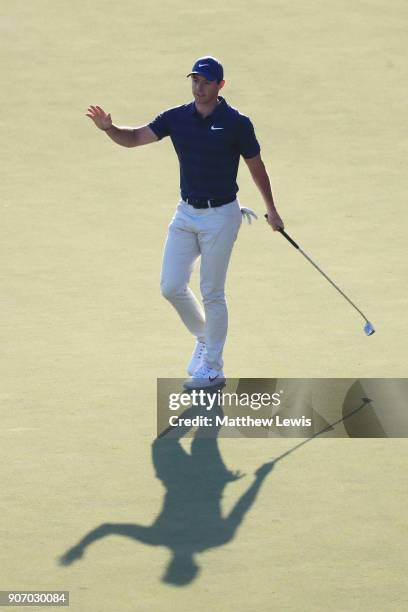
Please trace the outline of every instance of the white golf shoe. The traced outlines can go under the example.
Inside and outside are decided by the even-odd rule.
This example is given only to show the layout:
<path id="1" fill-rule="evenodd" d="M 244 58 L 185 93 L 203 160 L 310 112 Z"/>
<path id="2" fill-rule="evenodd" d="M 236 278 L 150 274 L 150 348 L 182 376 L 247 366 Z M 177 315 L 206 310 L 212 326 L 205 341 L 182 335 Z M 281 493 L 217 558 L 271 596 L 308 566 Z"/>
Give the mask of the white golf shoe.
<path id="1" fill-rule="evenodd" d="M 212 387 L 225 383 L 225 376 L 222 370 L 216 370 L 210 367 L 204 362 L 194 373 L 192 377 L 184 382 L 184 388 L 189 389 L 200 389 Z"/>
<path id="2" fill-rule="evenodd" d="M 197 341 L 190 361 L 187 368 L 187 373 L 192 377 L 194 373 L 203 363 L 206 346 L 204 342 Z"/>

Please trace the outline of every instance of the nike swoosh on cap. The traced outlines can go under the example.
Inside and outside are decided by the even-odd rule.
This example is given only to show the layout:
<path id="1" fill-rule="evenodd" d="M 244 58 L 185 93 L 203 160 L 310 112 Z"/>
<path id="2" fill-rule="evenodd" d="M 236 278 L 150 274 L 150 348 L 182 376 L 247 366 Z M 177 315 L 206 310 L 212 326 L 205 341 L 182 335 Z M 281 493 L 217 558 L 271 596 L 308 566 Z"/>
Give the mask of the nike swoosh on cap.
<path id="1" fill-rule="evenodd" d="M 208 64 L 199 64 L 198 67 L 210 66 Z"/>
<path id="2" fill-rule="evenodd" d="M 211 127 L 211 130 L 222 130 L 225 128 L 221 127 L 215 127 L 213 124 Z"/>

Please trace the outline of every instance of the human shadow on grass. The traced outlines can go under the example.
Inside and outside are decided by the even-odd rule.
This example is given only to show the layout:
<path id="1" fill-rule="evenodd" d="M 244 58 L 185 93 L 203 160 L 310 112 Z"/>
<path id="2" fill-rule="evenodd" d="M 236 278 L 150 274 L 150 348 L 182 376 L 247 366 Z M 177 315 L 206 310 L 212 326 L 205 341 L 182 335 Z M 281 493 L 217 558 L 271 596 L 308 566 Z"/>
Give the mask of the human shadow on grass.
<path id="1" fill-rule="evenodd" d="M 200 570 L 194 555 L 230 542 L 234 537 L 246 514 L 253 504 L 264 480 L 277 463 L 335 426 L 365 411 L 371 401 L 361 393 L 362 389 L 357 385 L 353 391 L 358 406 L 352 408 L 346 398 L 344 408 L 348 405 L 347 414 L 318 432 L 289 449 L 273 460 L 262 465 L 256 470 L 254 480 L 246 491 L 239 499 L 227 516 L 223 517 L 221 510 L 221 498 L 226 485 L 241 478 L 242 474 L 227 469 L 220 454 L 217 437 L 220 427 L 198 428 L 191 444 L 191 454 L 184 450 L 179 440 L 188 433 L 191 427 L 178 427 L 170 428 L 154 441 L 152 447 L 152 456 L 157 478 L 161 480 L 166 489 L 163 508 L 152 525 L 146 526 L 130 523 L 104 523 L 91 531 L 59 559 L 60 564 L 67 566 L 81 558 L 89 545 L 109 535 L 120 535 L 128 537 L 147 545 L 168 547 L 172 556 L 162 578 L 163 582 L 177 586 L 186 586 L 194 580 Z M 193 418 L 199 414 L 199 410 L 190 408 L 181 416 Z M 213 415 L 223 416 L 221 407 L 216 405 L 213 409 Z"/>
<path id="2" fill-rule="evenodd" d="M 164 436 L 156 439 L 152 445 L 152 458 L 157 478 L 161 480 L 166 490 L 163 508 L 151 526 L 128 523 L 105 523 L 92 530 L 59 559 L 60 564 L 67 566 L 81 558 L 89 545 L 109 535 L 122 535 L 151 546 L 163 546 L 170 550 L 171 558 L 162 578 L 163 582 L 177 586 L 189 585 L 200 571 L 195 555 L 230 542 L 234 537 L 245 516 L 253 504 L 264 480 L 273 468 L 274 461 L 263 464 L 256 470 L 254 480 L 226 516 L 222 516 L 221 503 L 224 487 L 244 476 L 239 472 L 231 472 L 224 464 L 218 445 L 219 425 L 210 427 L 198 428 L 192 440 L 190 454 L 182 446 L 179 441 L 192 428 L 178 426 L 166 432 Z M 190 408 L 183 413 L 184 418 L 197 416 L 203 409 Z M 215 404 L 211 412 L 213 417 L 223 414 L 221 407 Z"/>

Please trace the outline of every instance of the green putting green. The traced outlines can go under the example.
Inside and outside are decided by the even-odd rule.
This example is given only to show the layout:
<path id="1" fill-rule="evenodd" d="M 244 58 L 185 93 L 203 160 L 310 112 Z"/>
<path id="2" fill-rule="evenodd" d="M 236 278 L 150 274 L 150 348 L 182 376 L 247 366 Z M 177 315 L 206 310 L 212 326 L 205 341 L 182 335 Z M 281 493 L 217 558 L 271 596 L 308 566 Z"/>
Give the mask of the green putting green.
<path id="1" fill-rule="evenodd" d="M 3 0 L 0 6 L 2 177 L 0 184 L 2 281 L 0 482 L 2 486 L 0 563 L 2 590 L 70 590 L 71 610 L 86 612 L 169 610 L 399 612 L 406 608 L 406 466 L 405 439 L 316 439 L 287 455 L 270 470 L 269 463 L 297 444 L 289 439 L 219 439 L 191 468 L 189 440 L 169 448 L 152 446 L 156 432 L 156 377 L 183 377 L 193 343 L 159 290 L 161 255 L 167 227 L 178 200 L 178 164 L 169 139 L 133 150 L 114 145 L 85 115 L 88 104 L 98 104 L 110 112 L 116 125 L 144 125 L 164 109 L 191 100 L 190 82 L 185 78 L 196 58 L 210 52 L 225 64 L 225 100 L 252 118 L 280 212 L 289 233 L 369 317 L 377 331 L 371 338 L 364 335 L 361 318 L 296 251 L 264 222 L 262 200 L 243 163 L 238 176 L 240 204 L 254 208 L 260 219 L 250 226 L 243 225 L 232 255 L 227 287 L 230 318 L 224 369 L 229 377 L 405 378 L 408 352 L 404 328 L 407 299 L 405 131 L 407 90 L 406 35 L 407 4 L 401 0 L 362 2 L 309 0 L 218 3 L 105 1 Z"/>

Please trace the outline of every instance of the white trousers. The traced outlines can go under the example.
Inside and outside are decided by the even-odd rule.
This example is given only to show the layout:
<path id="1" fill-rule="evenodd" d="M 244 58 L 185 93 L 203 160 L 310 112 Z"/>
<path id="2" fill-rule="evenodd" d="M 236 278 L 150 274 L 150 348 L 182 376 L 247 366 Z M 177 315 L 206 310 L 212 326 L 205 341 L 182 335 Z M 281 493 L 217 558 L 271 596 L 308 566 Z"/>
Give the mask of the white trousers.
<path id="1" fill-rule="evenodd" d="M 164 249 L 161 279 L 161 293 L 174 306 L 183 322 L 191 333 L 198 339 L 206 342 L 206 352 L 205 359 L 209 366 L 218 370 L 224 368 L 222 355 L 227 333 L 228 315 L 225 293 L 225 285 L 227 270 L 233 246 L 238 234 L 242 221 L 242 217 L 238 199 L 220 207 L 203 209 L 196 209 L 184 201 L 180 201 L 168 229 L 168 233 Z M 200 286 L 204 310 L 188 285 L 195 262 L 201 255 L 200 270 Z"/>

